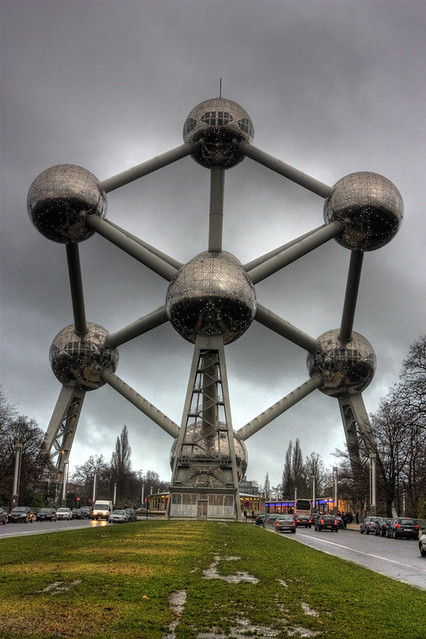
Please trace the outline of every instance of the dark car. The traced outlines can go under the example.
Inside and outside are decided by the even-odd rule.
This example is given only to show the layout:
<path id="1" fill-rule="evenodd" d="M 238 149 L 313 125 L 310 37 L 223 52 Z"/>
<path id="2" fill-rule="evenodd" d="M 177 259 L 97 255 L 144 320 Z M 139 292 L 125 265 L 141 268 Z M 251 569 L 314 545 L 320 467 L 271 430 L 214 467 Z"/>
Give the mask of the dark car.
<path id="1" fill-rule="evenodd" d="M 6 511 L 2 508 L 0 508 L 0 524 L 5 525 L 8 521 L 8 515 Z"/>
<path id="2" fill-rule="evenodd" d="M 419 526 L 415 520 L 411 518 L 406 518 L 400 517 L 392 520 L 387 531 L 387 537 L 396 539 L 405 537 L 409 539 L 411 538 L 417 540 L 419 535 Z"/>
<path id="3" fill-rule="evenodd" d="M 313 521 L 312 517 L 310 515 L 306 514 L 300 514 L 294 516 L 296 527 L 307 527 L 311 528 Z"/>
<path id="4" fill-rule="evenodd" d="M 90 518 L 91 512 L 92 512 L 92 508 L 89 506 L 82 506 L 81 509 L 83 516 L 83 518 Z"/>
<path id="5" fill-rule="evenodd" d="M 337 533 L 339 528 L 337 519 L 332 515 L 322 515 L 317 518 L 315 522 L 315 531 L 329 530 L 333 531 Z"/>
<path id="6" fill-rule="evenodd" d="M 273 525 L 274 530 L 278 532 L 287 532 L 296 533 L 296 523 L 292 514 L 284 514 L 278 516 Z"/>
<path id="7" fill-rule="evenodd" d="M 83 519 L 84 517 L 84 513 L 83 515 L 82 509 L 78 508 L 73 508 L 72 511 L 72 519 Z"/>
<path id="8" fill-rule="evenodd" d="M 126 511 L 128 515 L 130 523 L 131 522 L 135 522 L 137 521 L 137 517 L 135 509 L 131 508 L 125 508 Z"/>
<path id="9" fill-rule="evenodd" d="M 381 522 L 376 525 L 375 534 L 377 536 L 387 536 L 387 531 L 389 526 L 392 521 L 392 518 L 381 518 Z"/>
<path id="10" fill-rule="evenodd" d="M 263 526 L 265 522 L 265 519 L 266 515 L 262 514 L 258 514 L 255 519 L 254 523 L 257 525 Z"/>
<path id="11" fill-rule="evenodd" d="M 57 520 L 56 514 L 56 510 L 52 508 L 46 507 L 41 509 L 37 512 L 36 516 L 36 520 L 39 521 L 44 521 L 48 520 L 53 522 Z"/>
<path id="12" fill-rule="evenodd" d="M 380 526 L 381 524 L 382 517 L 368 516 L 361 522 L 360 527 L 360 533 L 363 534 L 364 532 L 367 534 L 371 533 L 375 534 L 376 528 L 379 524 Z"/>
<path id="13" fill-rule="evenodd" d="M 12 509 L 8 516 L 9 523 L 28 523 L 28 522 L 32 523 L 36 520 L 36 516 L 31 508 L 26 506 L 19 506 Z"/>

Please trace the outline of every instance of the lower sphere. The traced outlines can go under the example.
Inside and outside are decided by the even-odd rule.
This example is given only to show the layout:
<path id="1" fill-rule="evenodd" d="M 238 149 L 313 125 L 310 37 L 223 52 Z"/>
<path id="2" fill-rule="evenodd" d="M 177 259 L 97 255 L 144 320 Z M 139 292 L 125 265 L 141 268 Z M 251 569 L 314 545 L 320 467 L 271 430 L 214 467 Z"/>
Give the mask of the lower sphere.
<path id="1" fill-rule="evenodd" d="M 366 338 L 354 331 L 350 342 L 342 342 L 339 338 L 339 329 L 326 332 L 319 337 L 320 350 L 307 356 L 307 364 L 310 376 L 319 375 L 322 380 L 322 384 L 318 389 L 326 395 L 338 398 L 361 393 L 370 383 L 374 375 L 376 364 L 376 358 L 373 348 Z"/>
<path id="2" fill-rule="evenodd" d="M 104 371 L 108 370 L 115 371 L 118 361 L 118 351 L 105 345 L 109 333 L 102 327 L 93 323 L 87 323 L 88 330 L 86 334 L 82 336 L 75 333 L 73 325 L 68 326 L 58 333 L 51 345 L 49 354 L 52 370 L 59 381 L 66 386 L 70 386 L 87 391 L 97 389 L 104 385 L 102 376 Z"/>

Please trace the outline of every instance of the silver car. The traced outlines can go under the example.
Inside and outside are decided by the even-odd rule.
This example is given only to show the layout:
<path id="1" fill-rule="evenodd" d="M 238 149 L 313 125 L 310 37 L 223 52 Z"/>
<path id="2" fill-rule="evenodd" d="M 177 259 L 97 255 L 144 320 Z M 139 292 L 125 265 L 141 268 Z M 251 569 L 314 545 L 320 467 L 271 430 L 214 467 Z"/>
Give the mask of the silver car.
<path id="1" fill-rule="evenodd" d="M 109 515 L 108 520 L 109 523 L 127 523 L 129 520 L 129 514 L 125 511 L 127 510 L 123 510 L 119 509 L 121 510 L 113 510 L 111 514 Z"/>
<path id="2" fill-rule="evenodd" d="M 422 557 L 426 557 L 426 533 L 423 533 L 419 539 L 419 550 Z"/>
<path id="3" fill-rule="evenodd" d="M 278 532 L 287 532 L 296 533 L 296 522 L 293 515 L 290 514 L 286 515 L 280 515 L 276 520 L 273 525 L 274 530 Z"/>

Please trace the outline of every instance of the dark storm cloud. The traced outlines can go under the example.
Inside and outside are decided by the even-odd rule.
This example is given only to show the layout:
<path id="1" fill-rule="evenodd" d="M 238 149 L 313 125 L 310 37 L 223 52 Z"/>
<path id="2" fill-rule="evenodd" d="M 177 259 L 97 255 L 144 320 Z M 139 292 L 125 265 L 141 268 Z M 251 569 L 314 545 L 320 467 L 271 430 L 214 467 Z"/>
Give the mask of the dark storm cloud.
<path id="1" fill-rule="evenodd" d="M 86 167 L 102 180 L 180 144 L 183 123 L 194 105 L 219 93 L 219 78 L 223 77 L 223 95 L 236 101 L 248 111 L 255 126 L 255 145 L 330 185 L 351 171 L 368 170 L 383 174 L 395 183 L 404 198 L 406 214 L 398 235 L 389 245 L 365 256 L 354 328 L 372 342 L 378 358 L 377 375 L 363 397 L 371 412 L 397 376 L 410 343 L 425 331 L 424 180 L 426 145 L 424 73 L 426 9 L 423 3 L 402 0 L 381 2 L 291 1 L 92 1 L 5 0 L 0 6 L 2 30 L 2 164 L 1 213 L 2 375 L 6 397 L 45 429 L 61 388 L 48 366 L 48 349 L 57 332 L 73 321 L 64 246 L 47 241 L 32 226 L 26 213 L 26 196 L 34 177 L 53 164 L 72 163 Z M 108 195 L 108 218 L 184 263 L 208 246 L 209 173 L 189 157 Z M 246 262 L 322 224 L 322 199 L 247 159 L 226 174 L 223 248 Z M 257 300 L 314 337 L 340 324 L 350 253 L 333 241 L 256 286 Z M 112 332 L 163 304 L 168 283 L 97 236 L 80 245 L 87 317 Z M 303 351 L 256 324 L 226 351 L 234 425 L 237 429 L 307 379 L 306 357 Z M 123 424 L 129 426 L 134 468 L 155 469 L 165 479 L 169 478 L 168 455 L 172 439 L 107 386 L 86 396 L 71 460 L 73 465 L 100 451 L 108 460 Z M 250 477 L 262 482 L 267 471 L 274 485 L 279 481 L 288 440 L 300 437 L 303 454 L 318 450 L 331 465 L 333 449 L 343 446 L 343 430 L 336 401 L 316 392 L 248 440 Z M 180 422 L 193 349 L 167 324 L 120 348 L 119 375 L 176 422 Z"/>

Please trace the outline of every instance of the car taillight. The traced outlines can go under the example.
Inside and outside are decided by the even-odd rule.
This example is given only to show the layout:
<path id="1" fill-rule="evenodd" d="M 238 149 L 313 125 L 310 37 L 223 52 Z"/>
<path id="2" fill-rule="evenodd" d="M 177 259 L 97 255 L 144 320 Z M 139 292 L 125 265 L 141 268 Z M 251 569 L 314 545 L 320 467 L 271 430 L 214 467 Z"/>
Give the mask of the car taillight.
<path id="1" fill-rule="evenodd" d="M 399 528 L 400 526 L 399 522 L 398 524 L 397 522 L 395 525 L 395 528 Z"/>
<path id="2" fill-rule="evenodd" d="M 416 530 L 418 530 L 419 529 L 419 525 L 416 525 Z"/>
<path id="3" fill-rule="evenodd" d="M 336 521 L 335 519 L 334 524 L 337 525 L 337 520 Z"/>
<path id="4" fill-rule="evenodd" d="M 322 524 L 324 524 L 324 520 L 323 519 L 319 522 Z"/>

